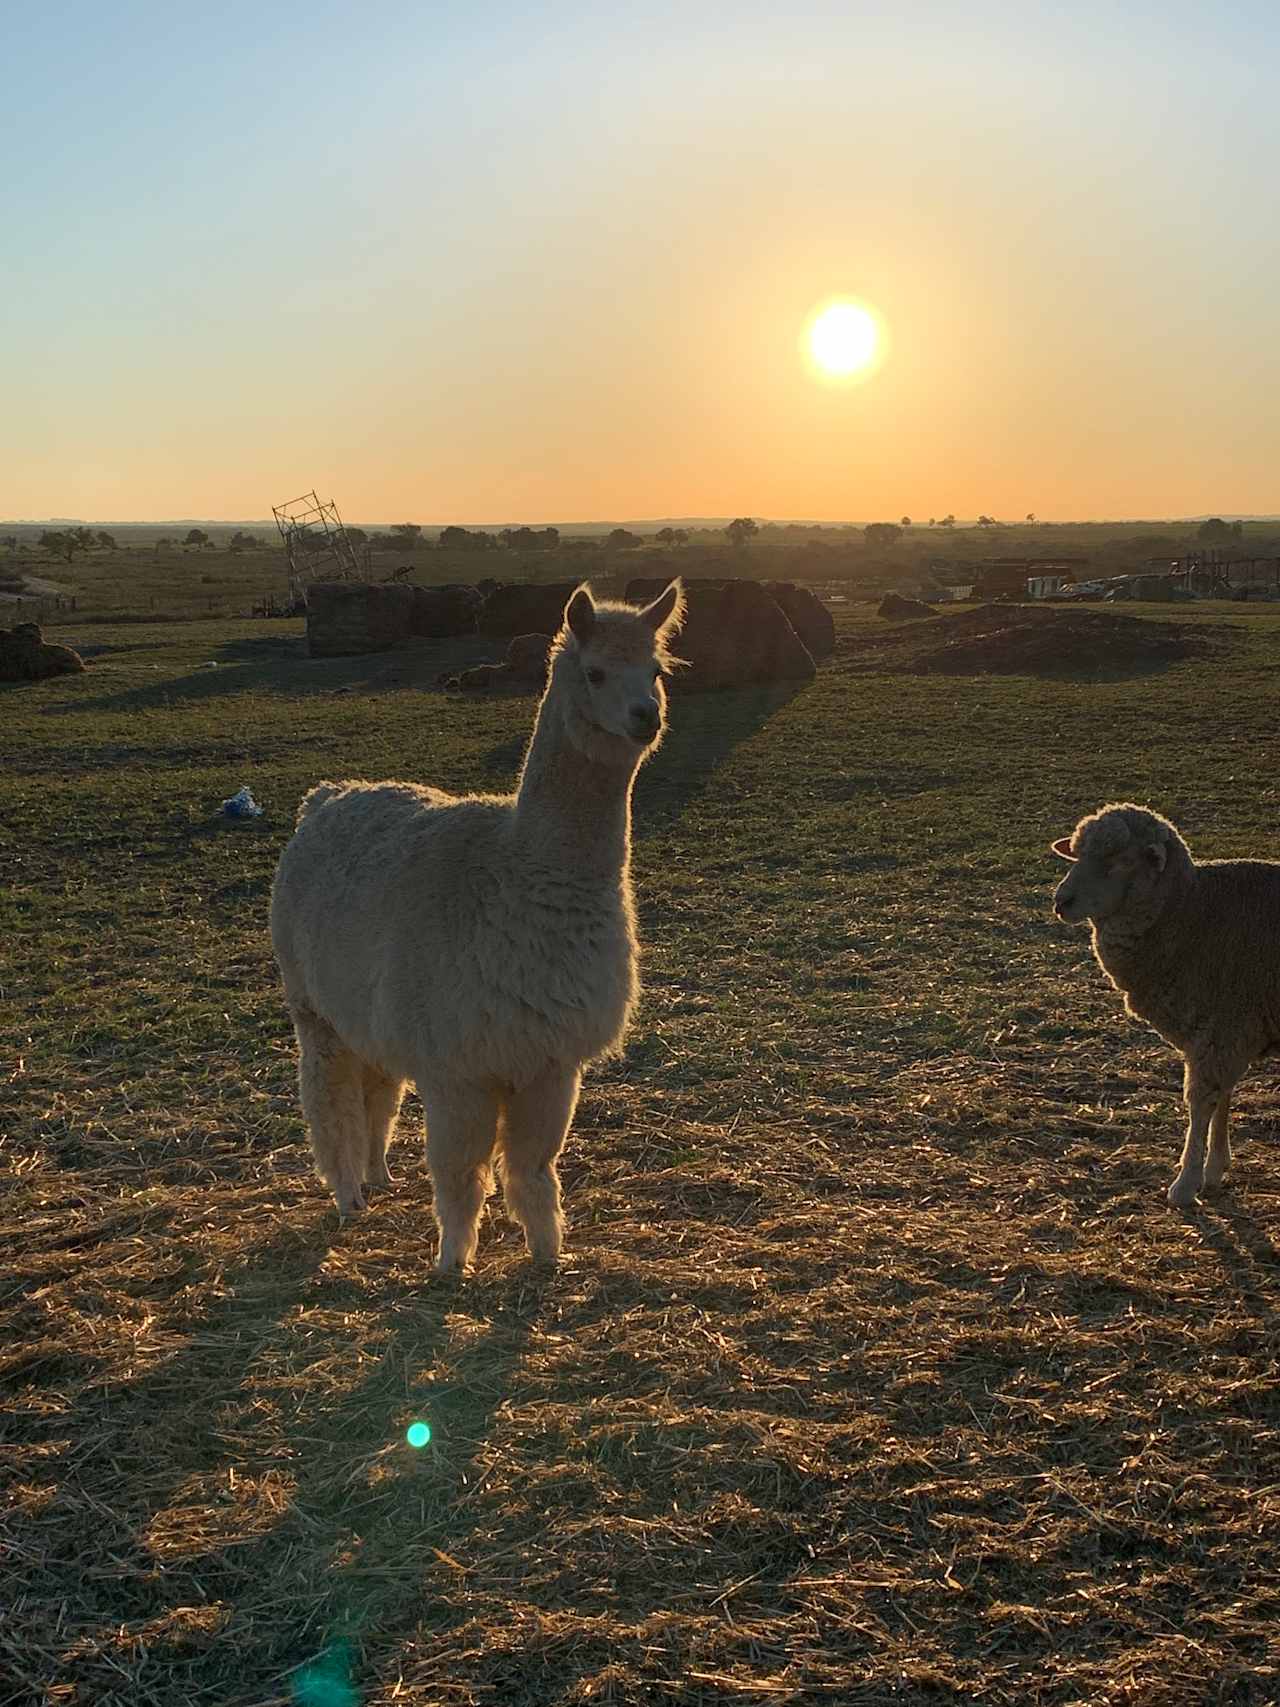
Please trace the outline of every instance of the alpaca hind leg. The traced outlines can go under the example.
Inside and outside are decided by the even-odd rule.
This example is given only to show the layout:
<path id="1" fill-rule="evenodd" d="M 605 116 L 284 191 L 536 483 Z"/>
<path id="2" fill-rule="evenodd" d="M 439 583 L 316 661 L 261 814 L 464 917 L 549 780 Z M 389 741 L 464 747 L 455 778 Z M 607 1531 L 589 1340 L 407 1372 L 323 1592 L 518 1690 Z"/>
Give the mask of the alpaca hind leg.
<path id="1" fill-rule="evenodd" d="M 1232 1092 L 1228 1091 L 1222 1095 L 1214 1111 L 1210 1129 L 1209 1150 L 1204 1173 L 1204 1189 L 1214 1188 L 1221 1184 L 1232 1162 L 1232 1150 L 1230 1138 L 1230 1116 Z"/>
<path id="2" fill-rule="evenodd" d="M 404 1083 L 385 1074 L 375 1067 L 366 1064 L 363 1073 L 363 1091 L 366 1121 L 367 1147 L 363 1178 L 366 1187 L 389 1187 L 393 1182 L 386 1163 L 387 1145 L 394 1130 L 405 1088 Z"/>
<path id="3" fill-rule="evenodd" d="M 301 1101 L 309 1126 L 317 1172 L 331 1190 L 342 1218 L 364 1209 L 362 1181 L 367 1143 L 362 1063 L 322 1018 L 302 1011 L 293 1015 L 300 1049 L 299 1074 Z"/>
<path id="4" fill-rule="evenodd" d="M 496 1088 L 460 1084 L 426 1085 L 418 1081 L 427 1119 L 426 1156 L 434 1187 L 434 1211 L 441 1237 L 436 1267 L 442 1272 L 463 1271 L 475 1257 L 481 1209 L 492 1186 L 491 1160 L 495 1146 L 499 1107 Z"/>
<path id="5" fill-rule="evenodd" d="M 564 1228 L 560 1185 L 556 1163 L 574 1114 L 581 1076 L 579 1067 L 551 1062 L 533 1083 L 505 1099 L 500 1138 L 505 1197 L 509 1211 L 524 1230 L 528 1250 L 535 1261 L 553 1263 L 560 1257 Z"/>

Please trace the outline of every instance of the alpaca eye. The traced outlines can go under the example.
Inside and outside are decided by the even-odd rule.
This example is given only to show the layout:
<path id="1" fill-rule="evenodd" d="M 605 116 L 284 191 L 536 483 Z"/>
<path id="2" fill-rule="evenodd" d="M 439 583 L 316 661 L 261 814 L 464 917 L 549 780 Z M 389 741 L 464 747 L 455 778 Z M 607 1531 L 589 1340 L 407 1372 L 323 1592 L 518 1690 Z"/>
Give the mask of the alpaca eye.
<path id="1" fill-rule="evenodd" d="M 602 685 L 605 679 L 605 674 L 603 670 L 597 667 L 592 667 L 587 669 L 586 673 L 587 679 L 592 686 L 598 686 Z"/>

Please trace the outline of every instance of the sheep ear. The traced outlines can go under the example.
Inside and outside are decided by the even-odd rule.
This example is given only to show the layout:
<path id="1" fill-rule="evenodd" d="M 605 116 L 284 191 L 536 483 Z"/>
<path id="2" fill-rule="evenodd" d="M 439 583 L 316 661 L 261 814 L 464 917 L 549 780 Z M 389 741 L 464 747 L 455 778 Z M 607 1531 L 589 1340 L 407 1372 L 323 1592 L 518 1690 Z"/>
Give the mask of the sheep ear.
<path id="1" fill-rule="evenodd" d="M 1063 837 L 1051 843 L 1050 848 L 1055 855 L 1069 862 L 1075 862 L 1076 856 L 1071 853 L 1071 837 Z"/>
<path id="2" fill-rule="evenodd" d="M 677 630 L 684 620 L 685 606 L 681 581 L 677 578 L 672 581 L 661 595 L 640 612 L 641 619 L 652 628 L 655 634 L 669 628 Z"/>
<path id="3" fill-rule="evenodd" d="M 584 584 L 578 587 L 566 604 L 564 615 L 565 622 L 580 644 L 585 644 L 591 637 L 595 624 L 595 608 L 589 587 Z"/>
<path id="4" fill-rule="evenodd" d="M 1168 850 L 1164 842 L 1148 843 L 1143 848 L 1143 856 L 1155 873 L 1160 874 L 1166 867 Z"/>

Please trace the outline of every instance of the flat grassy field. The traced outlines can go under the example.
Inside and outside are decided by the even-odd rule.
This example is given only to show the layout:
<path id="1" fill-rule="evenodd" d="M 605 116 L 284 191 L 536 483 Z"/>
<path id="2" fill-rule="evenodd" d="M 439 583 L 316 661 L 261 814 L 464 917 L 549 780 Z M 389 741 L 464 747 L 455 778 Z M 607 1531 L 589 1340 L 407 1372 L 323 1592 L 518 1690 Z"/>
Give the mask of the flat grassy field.
<path id="1" fill-rule="evenodd" d="M 444 647 L 310 663 L 296 621 L 59 627 L 91 656 L 85 676 L 0 691 L 0 1459 L 0 1707 L 568 1707 L 572 1704 L 986 1703 L 994 1707 L 1259 1707 L 1280 1700 L 1280 1163 L 1276 1067 L 1256 1071 L 1240 1101 L 1234 1182 L 1186 1217 L 1164 1205 L 1180 1142 L 1180 1064 L 1155 1035 L 1127 1020 L 1077 932 L 1052 919 L 1049 842 L 1106 799 L 1144 800 L 1172 814 L 1200 855 L 1280 854 L 1280 609 L 1164 607 L 1125 614 L 1185 631 L 1195 644 L 1122 659 L 1102 641 L 1010 674 L 923 671 L 933 623 L 874 639 L 875 618 L 849 617 L 838 653 L 806 689 L 675 698 L 670 736 L 636 791 L 636 871 L 648 993 L 624 1061 L 592 1073 L 565 1159 L 568 1259 L 552 1278 L 533 1272 L 499 1204 L 487 1213 L 475 1276 L 439 1284 L 415 1101 L 407 1103 L 392 1161 L 398 1188 L 345 1228 L 312 1173 L 267 929 L 269 882 L 301 794 L 321 777 L 410 777 L 457 789 L 506 787 L 517 767 L 534 702 L 436 693 Z M 224 828 L 217 805 L 245 782 L 268 810 L 255 824 Z M 434 1431 L 421 1452 L 404 1443 L 418 1417 Z"/>

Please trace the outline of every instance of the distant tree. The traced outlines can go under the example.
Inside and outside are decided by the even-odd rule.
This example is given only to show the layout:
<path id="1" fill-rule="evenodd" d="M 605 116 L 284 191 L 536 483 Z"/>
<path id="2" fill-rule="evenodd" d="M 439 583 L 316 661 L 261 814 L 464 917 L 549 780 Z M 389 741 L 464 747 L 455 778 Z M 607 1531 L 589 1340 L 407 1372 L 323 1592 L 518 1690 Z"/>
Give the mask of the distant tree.
<path id="1" fill-rule="evenodd" d="M 902 529 L 899 525 L 889 522 L 869 524 L 864 531 L 864 540 L 867 545 L 877 549 L 890 547 L 902 537 Z"/>
<path id="2" fill-rule="evenodd" d="M 936 521 L 934 517 L 930 517 L 928 521 L 928 526 L 932 528 L 936 525 Z"/>
<path id="3" fill-rule="evenodd" d="M 947 529 L 954 529 L 956 521 L 955 515 L 950 513 L 940 519 L 938 525 Z"/>
<path id="4" fill-rule="evenodd" d="M 198 528 L 192 527 L 182 542 L 186 546 L 207 547 L 210 543 L 210 537 L 206 532 Z"/>
<path id="5" fill-rule="evenodd" d="M 559 529 L 553 526 L 548 526 L 540 530 L 540 541 L 542 549 L 549 551 L 559 549 L 561 538 Z"/>
<path id="6" fill-rule="evenodd" d="M 117 549 L 117 542 L 110 532 L 103 530 L 99 530 L 96 536 L 97 544 L 102 548 L 113 552 Z"/>
<path id="7" fill-rule="evenodd" d="M 77 526 L 74 532 L 74 538 L 80 549 L 87 551 L 92 549 L 98 542 L 93 530 L 87 526 Z"/>
<path id="8" fill-rule="evenodd" d="M 441 530 L 438 540 L 438 548 L 445 550 L 469 549 L 472 542 L 472 537 L 466 528 L 455 525 L 450 525 Z"/>
<path id="9" fill-rule="evenodd" d="M 39 546 L 53 554 L 61 557 L 69 564 L 79 543 L 73 535 L 60 531 L 44 530 L 38 541 Z"/>
<path id="10" fill-rule="evenodd" d="M 421 542 L 422 529 L 420 524 L 410 523 L 392 524 L 390 531 L 398 548 L 405 551 L 412 551 L 417 550 Z"/>
<path id="11" fill-rule="evenodd" d="M 500 542 L 509 549 L 524 550 L 551 550 L 557 548 L 560 542 L 559 529 L 552 527 L 535 530 L 527 525 L 512 529 L 504 529 L 499 536 Z"/>
<path id="12" fill-rule="evenodd" d="M 626 550 L 638 548 L 643 542 L 639 536 L 621 526 L 612 530 L 606 538 L 605 544 L 608 549 L 615 550 Z"/>
<path id="13" fill-rule="evenodd" d="M 259 537 L 247 531 L 237 530 L 231 538 L 229 547 L 231 551 L 236 552 L 247 549 L 259 548 L 263 543 Z"/>
<path id="14" fill-rule="evenodd" d="M 1220 540 L 1224 541 L 1232 537 L 1233 531 L 1231 525 L 1219 517 L 1212 517 L 1202 522 L 1197 530 L 1197 536 L 1201 541 L 1211 542 Z"/>
<path id="15" fill-rule="evenodd" d="M 162 536 L 155 541 L 154 549 L 157 554 L 162 550 L 169 550 L 173 548 L 174 544 L 174 540 L 169 536 Z"/>
<path id="16" fill-rule="evenodd" d="M 666 546 L 674 545 L 676 530 L 669 526 L 665 526 L 656 532 L 655 538 L 658 542 Z"/>
<path id="17" fill-rule="evenodd" d="M 356 549 L 361 549 L 369 543 L 369 537 L 364 529 L 357 526 L 346 526 L 344 530 L 349 543 Z"/>
<path id="18" fill-rule="evenodd" d="M 1036 516 L 1034 512 L 1028 512 L 1025 517 L 1025 521 L 1029 524 L 1035 524 L 1036 520 Z"/>
<path id="19" fill-rule="evenodd" d="M 912 525 L 911 516 L 905 515 L 900 518 L 900 525 L 903 530 L 909 529 Z"/>
<path id="20" fill-rule="evenodd" d="M 745 547 L 751 539 L 759 533 L 759 526 L 753 518 L 746 516 L 735 518 L 725 527 L 724 531 L 731 544 L 737 547 Z"/>
<path id="21" fill-rule="evenodd" d="M 979 515 L 977 518 L 977 525 L 984 528 L 989 528 L 997 525 L 995 518 L 988 515 Z"/>

